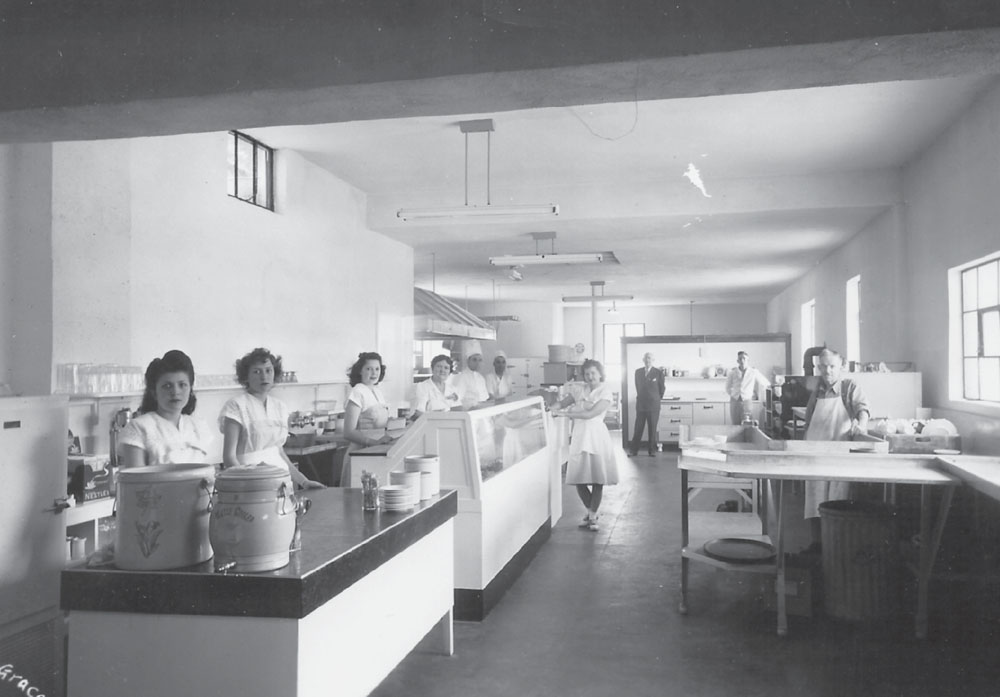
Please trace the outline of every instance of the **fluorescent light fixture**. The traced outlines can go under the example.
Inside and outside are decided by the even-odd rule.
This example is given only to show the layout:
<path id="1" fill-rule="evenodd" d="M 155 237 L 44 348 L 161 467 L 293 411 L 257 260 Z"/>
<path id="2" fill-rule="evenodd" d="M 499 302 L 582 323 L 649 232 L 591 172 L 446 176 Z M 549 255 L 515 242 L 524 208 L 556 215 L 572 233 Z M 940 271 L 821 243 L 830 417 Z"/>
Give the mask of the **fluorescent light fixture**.
<path id="1" fill-rule="evenodd" d="M 486 315 L 480 317 L 483 321 L 490 322 L 520 322 L 519 316 L 515 315 Z"/>
<path id="2" fill-rule="evenodd" d="M 630 300 L 634 299 L 634 295 L 582 295 L 580 296 L 564 296 L 562 299 L 563 302 L 596 302 L 600 303 Z"/>
<path id="3" fill-rule="evenodd" d="M 563 254 L 555 253 L 528 255 L 509 255 L 490 257 L 489 261 L 492 265 L 509 267 L 516 266 L 539 265 L 580 264 L 598 264 L 604 262 L 604 253 L 567 253 Z"/>
<path id="4" fill-rule="evenodd" d="M 397 218 L 406 221 L 442 219 L 460 219 L 521 216 L 528 217 L 558 216 L 560 207 L 556 204 L 495 205 L 487 204 L 482 206 L 470 205 L 447 207 L 404 209 L 397 210 Z"/>

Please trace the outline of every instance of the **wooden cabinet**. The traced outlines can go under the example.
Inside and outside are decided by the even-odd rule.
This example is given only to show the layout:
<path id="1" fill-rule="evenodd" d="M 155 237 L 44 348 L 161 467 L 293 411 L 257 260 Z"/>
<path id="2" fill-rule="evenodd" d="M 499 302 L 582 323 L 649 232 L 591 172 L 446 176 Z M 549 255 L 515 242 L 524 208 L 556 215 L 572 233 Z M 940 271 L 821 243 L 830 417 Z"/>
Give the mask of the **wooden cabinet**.
<path id="1" fill-rule="evenodd" d="M 727 421 L 728 403 L 716 402 L 705 403 L 703 402 L 695 402 L 692 406 L 692 425 L 725 425 Z"/>
<path id="2" fill-rule="evenodd" d="M 660 415 L 658 423 L 658 436 L 660 441 L 674 443 L 680 440 L 682 425 L 690 426 L 695 425 L 724 425 L 728 423 L 728 402 L 709 401 L 698 399 L 690 400 L 669 400 L 662 402 Z"/>

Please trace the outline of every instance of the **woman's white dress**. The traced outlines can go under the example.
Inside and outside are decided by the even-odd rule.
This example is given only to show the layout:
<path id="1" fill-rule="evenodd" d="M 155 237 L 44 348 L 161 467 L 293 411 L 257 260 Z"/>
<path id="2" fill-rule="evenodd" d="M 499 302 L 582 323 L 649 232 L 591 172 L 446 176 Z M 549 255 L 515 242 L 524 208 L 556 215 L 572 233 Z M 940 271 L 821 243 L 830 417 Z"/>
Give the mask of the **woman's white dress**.
<path id="1" fill-rule="evenodd" d="M 358 383 L 352 389 L 347 398 L 348 403 L 354 404 L 360 408 L 359 420 L 356 429 L 370 439 L 379 439 L 385 435 L 389 416 L 389 407 L 379 387 Z M 351 472 L 351 453 L 366 446 L 351 442 L 344 457 L 341 479 L 341 486 L 350 486 Z"/>
<path id="2" fill-rule="evenodd" d="M 618 461 L 622 449 L 616 447 L 604 422 L 604 412 L 589 419 L 572 419 L 573 429 L 570 444 L 565 484 L 593 484 L 612 485 L 618 483 Z M 613 401 L 613 394 L 610 386 L 605 383 L 600 384 L 583 397 L 582 405 L 587 409 L 601 400 L 606 400 L 610 405 Z"/>
<path id="3" fill-rule="evenodd" d="M 119 443 L 136 447 L 144 451 L 146 465 L 155 465 L 191 463 L 206 463 L 208 449 L 214 438 L 207 424 L 202 420 L 189 415 L 181 415 L 178 427 L 155 412 L 149 412 L 132 419 L 120 434 Z"/>
<path id="4" fill-rule="evenodd" d="M 240 466 L 253 466 L 263 463 L 276 466 L 288 472 L 288 465 L 281 452 L 289 433 L 288 429 L 289 411 L 287 405 L 270 395 L 263 401 L 248 392 L 244 392 L 226 401 L 218 417 L 218 429 L 224 432 L 225 420 L 229 419 L 242 426 L 236 450 Z"/>

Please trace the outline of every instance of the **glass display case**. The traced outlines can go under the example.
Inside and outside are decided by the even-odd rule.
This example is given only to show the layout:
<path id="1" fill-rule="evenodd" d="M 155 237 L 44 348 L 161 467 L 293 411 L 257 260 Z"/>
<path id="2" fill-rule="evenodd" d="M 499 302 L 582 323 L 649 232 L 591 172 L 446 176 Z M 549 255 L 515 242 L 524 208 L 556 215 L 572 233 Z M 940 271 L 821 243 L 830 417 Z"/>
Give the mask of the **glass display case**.
<path id="1" fill-rule="evenodd" d="M 484 482 L 501 472 L 544 448 L 546 444 L 546 437 L 543 407 L 538 403 L 531 403 L 512 410 L 480 416 L 474 412 L 470 413 L 475 429 L 476 450 L 478 457 L 482 481 Z"/>

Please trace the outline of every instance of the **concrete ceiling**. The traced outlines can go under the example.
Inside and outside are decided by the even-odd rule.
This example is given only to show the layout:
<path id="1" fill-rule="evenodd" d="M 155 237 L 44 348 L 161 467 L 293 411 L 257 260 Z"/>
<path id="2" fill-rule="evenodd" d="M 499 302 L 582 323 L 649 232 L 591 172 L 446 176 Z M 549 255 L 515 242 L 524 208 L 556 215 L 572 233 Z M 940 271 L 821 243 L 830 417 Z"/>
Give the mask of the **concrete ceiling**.
<path id="1" fill-rule="evenodd" d="M 416 284 L 457 298 L 556 301 L 565 295 L 588 295 L 591 280 L 605 280 L 607 294 L 633 294 L 635 304 L 765 302 L 901 200 L 899 170 L 937 138 L 995 78 L 992 74 L 948 78 L 870 83 L 716 96 L 594 104 L 485 113 L 444 115 L 251 129 L 250 133 L 275 148 L 294 150 L 367 194 L 369 227 L 415 248 Z M 461 205 L 486 203 L 487 187 L 492 204 L 557 203 L 560 216 L 545 220 L 424 222 L 401 221 L 396 215 L 398 208 Z M 523 282 L 509 280 L 509 269 L 490 266 L 489 256 L 550 251 L 553 243 L 556 252 L 613 251 L 620 264 L 522 267 Z M 488 142 L 482 133 L 463 137 L 458 121 L 492 117 L 496 128 Z M 556 241 L 537 246 L 530 233 L 555 231 Z M 692 165 L 700 174 L 704 192 L 684 175 Z"/>

